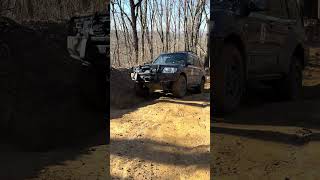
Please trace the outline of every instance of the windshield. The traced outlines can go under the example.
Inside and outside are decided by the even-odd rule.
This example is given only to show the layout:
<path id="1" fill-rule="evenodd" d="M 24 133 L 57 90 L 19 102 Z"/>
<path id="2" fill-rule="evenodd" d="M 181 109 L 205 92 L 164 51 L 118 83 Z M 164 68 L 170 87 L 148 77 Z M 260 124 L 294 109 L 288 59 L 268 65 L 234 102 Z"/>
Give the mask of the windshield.
<path id="1" fill-rule="evenodd" d="M 213 1 L 212 5 L 214 9 L 226 9 L 233 10 L 239 5 L 240 1 L 241 0 L 213 0 Z"/>
<path id="2" fill-rule="evenodd" d="M 175 53 L 173 54 L 163 54 L 158 57 L 153 63 L 153 64 L 162 65 L 185 65 L 186 59 L 187 61 L 187 54 L 181 53 Z"/>

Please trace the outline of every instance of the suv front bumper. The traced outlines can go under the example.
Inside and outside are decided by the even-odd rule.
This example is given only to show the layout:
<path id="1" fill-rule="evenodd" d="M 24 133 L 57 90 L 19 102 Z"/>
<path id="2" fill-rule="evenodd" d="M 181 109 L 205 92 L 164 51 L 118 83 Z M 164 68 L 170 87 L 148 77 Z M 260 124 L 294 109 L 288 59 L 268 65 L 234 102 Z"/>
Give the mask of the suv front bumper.
<path id="1" fill-rule="evenodd" d="M 135 72 L 131 73 L 131 79 L 137 83 L 141 83 L 143 84 L 150 89 L 157 90 L 171 90 L 173 82 L 175 82 L 178 78 L 179 77 L 177 73 L 169 74 L 157 73 L 151 74 L 153 73 L 149 73 L 143 74 L 145 73 L 138 73 Z"/>

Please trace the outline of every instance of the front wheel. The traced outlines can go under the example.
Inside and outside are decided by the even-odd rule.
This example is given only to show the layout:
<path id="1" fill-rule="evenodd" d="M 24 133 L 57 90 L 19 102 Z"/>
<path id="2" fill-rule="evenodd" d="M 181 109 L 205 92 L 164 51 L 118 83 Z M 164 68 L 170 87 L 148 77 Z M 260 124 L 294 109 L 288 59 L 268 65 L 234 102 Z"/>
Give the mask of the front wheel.
<path id="1" fill-rule="evenodd" d="M 213 67 L 214 72 L 213 73 L 213 99 L 215 111 L 221 113 L 226 113 L 234 111 L 239 105 L 241 101 L 244 91 L 244 71 L 243 60 L 240 52 L 236 46 L 232 44 L 225 44 L 222 50 L 220 57 L 216 62 Z"/>
<path id="2" fill-rule="evenodd" d="M 137 96 L 141 97 L 145 97 L 149 95 L 149 89 L 147 87 L 143 87 L 145 86 L 141 83 L 135 83 L 134 89 Z"/>
<path id="3" fill-rule="evenodd" d="M 185 95 L 187 91 L 187 82 L 185 76 L 182 75 L 181 74 L 176 82 L 174 82 L 173 87 L 173 94 L 175 97 L 182 98 L 184 95 L 185 97 Z"/>

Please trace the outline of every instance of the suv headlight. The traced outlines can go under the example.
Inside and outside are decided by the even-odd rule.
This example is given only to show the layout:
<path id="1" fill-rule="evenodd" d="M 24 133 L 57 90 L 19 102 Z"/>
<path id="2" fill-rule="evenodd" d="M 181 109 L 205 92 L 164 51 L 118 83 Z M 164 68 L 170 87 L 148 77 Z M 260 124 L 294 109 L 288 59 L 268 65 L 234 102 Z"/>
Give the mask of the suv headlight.
<path id="1" fill-rule="evenodd" d="M 177 72 L 177 68 L 171 67 L 165 67 L 162 71 L 162 73 L 173 73 Z"/>

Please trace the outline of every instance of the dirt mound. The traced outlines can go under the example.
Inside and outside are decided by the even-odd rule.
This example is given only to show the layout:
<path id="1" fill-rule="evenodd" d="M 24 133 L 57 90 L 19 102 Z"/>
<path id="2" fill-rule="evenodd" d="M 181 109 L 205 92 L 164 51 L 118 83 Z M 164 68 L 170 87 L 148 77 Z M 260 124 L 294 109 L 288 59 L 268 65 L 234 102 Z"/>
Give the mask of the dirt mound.
<path id="1" fill-rule="evenodd" d="M 111 68 L 110 81 L 110 103 L 111 107 L 116 108 L 129 108 L 136 105 L 144 100 L 141 98 L 137 97 L 134 91 L 134 81 L 131 80 L 130 75 L 130 70 L 128 69 L 119 69 Z"/>
<path id="2" fill-rule="evenodd" d="M 44 34 L 31 28 L 21 25 L 13 25 L 8 24 L 4 32 L 0 34 L 0 41 L 4 42 L 10 49 L 10 57 L 6 64 L 2 63 L 7 68 L 1 68 L 1 73 L 7 75 L 0 78 L 1 84 L 8 84 L 6 91 L 1 92 L 0 97 L 6 97 L 7 104 L 11 107 L 1 107 L 1 111 L 0 117 L 6 117 L 10 131 L 25 142 L 34 143 L 28 141 L 38 139 L 43 142 L 49 142 L 54 143 L 72 136 L 76 138 L 81 135 L 96 131 L 97 128 L 104 128 L 103 113 L 95 107 L 94 103 L 101 99 L 102 95 L 98 89 L 100 83 L 93 67 L 85 67 L 79 62 L 70 58 L 64 46 L 60 44 L 67 44 L 61 40 L 53 41 L 54 37 L 50 38 L 45 38 Z M 98 121 L 91 121 L 96 118 Z"/>

